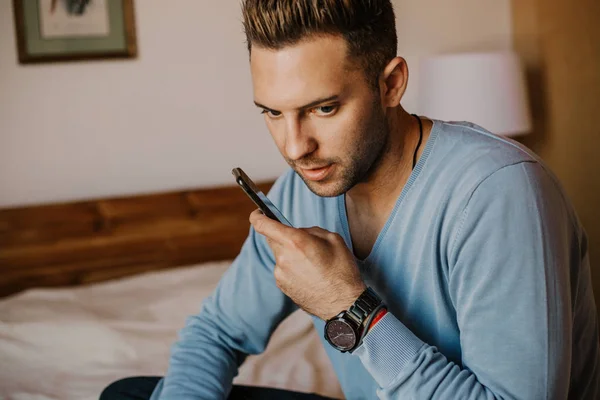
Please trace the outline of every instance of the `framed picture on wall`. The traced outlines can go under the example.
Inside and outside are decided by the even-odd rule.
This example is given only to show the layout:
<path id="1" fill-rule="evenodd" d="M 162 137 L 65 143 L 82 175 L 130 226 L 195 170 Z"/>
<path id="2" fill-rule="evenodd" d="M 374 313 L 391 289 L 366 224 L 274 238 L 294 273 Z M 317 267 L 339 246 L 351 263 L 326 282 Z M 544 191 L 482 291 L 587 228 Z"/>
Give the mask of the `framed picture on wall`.
<path id="1" fill-rule="evenodd" d="M 20 63 L 32 63 L 112 58 L 134 58 L 137 54 L 137 49 L 134 16 L 133 0 L 13 0 L 18 55 Z"/>

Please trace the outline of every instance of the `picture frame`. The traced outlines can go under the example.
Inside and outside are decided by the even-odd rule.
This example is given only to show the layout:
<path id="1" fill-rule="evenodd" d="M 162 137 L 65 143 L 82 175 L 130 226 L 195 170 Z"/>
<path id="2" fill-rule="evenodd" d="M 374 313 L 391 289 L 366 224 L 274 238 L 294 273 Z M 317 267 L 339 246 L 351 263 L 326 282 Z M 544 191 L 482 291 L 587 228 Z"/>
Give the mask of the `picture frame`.
<path id="1" fill-rule="evenodd" d="M 138 55 L 133 0 L 13 0 L 13 9 L 15 24 L 18 59 L 21 64 L 50 62 L 73 61 L 99 59 L 134 58 Z"/>

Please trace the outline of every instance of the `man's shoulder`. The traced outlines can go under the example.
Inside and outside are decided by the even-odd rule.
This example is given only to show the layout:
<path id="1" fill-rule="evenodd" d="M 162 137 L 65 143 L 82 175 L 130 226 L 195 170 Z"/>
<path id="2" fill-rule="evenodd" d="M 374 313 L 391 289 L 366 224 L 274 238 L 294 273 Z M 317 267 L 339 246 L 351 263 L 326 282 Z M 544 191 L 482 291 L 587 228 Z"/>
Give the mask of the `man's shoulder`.
<path id="1" fill-rule="evenodd" d="M 426 198 L 437 204 L 442 203 L 456 205 L 455 211 L 460 211 L 475 192 L 493 197 L 511 190 L 516 190 L 524 196 L 544 196 L 551 192 L 555 194 L 563 192 L 561 184 L 548 166 L 534 153 L 523 145 L 509 138 L 495 135 L 477 125 L 466 122 L 454 122 L 434 121 L 433 142 L 430 151 L 429 157 L 423 167 L 421 185 L 425 189 Z M 496 184 L 483 185 L 484 182 L 492 182 Z"/>
<path id="2" fill-rule="evenodd" d="M 517 164 L 535 165 L 546 173 L 553 175 L 549 169 L 538 156 L 525 146 L 512 139 L 494 134 L 475 124 L 467 122 L 456 122 L 434 121 L 434 128 L 436 129 L 433 147 L 430 156 L 432 160 L 427 162 L 431 165 L 429 177 L 435 180 L 443 179 L 454 185 L 462 185 L 463 190 L 468 186 L 478 185 L 482 181 L 496 172 Z"/>
<path id="3" fill-rule="evenodd" d="M 520 162 L 540 162 L 540 158 L 524 145 L 507 137 L 494 134 L 479 125 L 469 122 L 435 121 L 435 126 L 438 130 L 438 136 L 436 145 L 442 151 L 453 153 L 454 157 L 449 157 L 448 160 L 458 163 L 468 164 L 477 167 L 499 168 Z"/>

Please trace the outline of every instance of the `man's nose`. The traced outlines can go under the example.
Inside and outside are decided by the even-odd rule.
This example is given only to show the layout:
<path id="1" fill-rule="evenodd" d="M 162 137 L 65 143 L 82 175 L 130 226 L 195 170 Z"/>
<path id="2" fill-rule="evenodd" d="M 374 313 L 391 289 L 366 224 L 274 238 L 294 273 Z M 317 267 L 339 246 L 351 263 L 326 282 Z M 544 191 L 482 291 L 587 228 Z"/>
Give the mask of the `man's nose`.
<path id="1" fill-rule="evenodd" d="M 286 122 L 285 150 L 287 158 L 296 161 L 313 152 L 317 147 L 317 143 L 308 124 L 303 124 L 301 119 L 293 118 L 289 118 Z"/>

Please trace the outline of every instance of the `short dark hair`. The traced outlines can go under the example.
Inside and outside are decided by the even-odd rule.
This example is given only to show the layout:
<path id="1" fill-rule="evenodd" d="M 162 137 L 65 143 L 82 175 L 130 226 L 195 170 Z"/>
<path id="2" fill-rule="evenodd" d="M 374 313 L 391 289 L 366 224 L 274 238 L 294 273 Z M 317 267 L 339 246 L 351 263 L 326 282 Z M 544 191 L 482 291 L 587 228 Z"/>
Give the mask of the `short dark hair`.
<path id="1" fill-rule="evenodd" d="M 243 14 L 243 22 L 249 53 L 253 46 L 277 50 L 287 46 L 297 44 L 302 40 L 312 36 L 328 35 L 340 35 L 347 41 L 350 59 L 357 61 L 363 70 L 368 81 L 377 87 L 379 77 L 384 68 L 397 55 L 397 39 L 394 10 L 390 0 L 243 0 L 242 6 Z"/>

